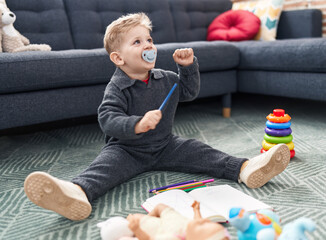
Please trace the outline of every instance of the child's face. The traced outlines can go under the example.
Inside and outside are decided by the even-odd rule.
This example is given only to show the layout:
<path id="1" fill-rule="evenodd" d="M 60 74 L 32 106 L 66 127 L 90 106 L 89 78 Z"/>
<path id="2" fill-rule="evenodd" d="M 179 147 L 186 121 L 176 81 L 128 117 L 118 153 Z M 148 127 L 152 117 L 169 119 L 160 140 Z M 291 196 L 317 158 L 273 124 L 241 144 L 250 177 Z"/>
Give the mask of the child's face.
<path id="1" fill-rule="evenodd" d="M 145 50 L 157 50 L 150 35 L 149 30 L 144 27 L 140 25 L 133 28 L 123 35 L 122 42 L 118 52 L 120 57 L 123 61 L 123 66 L 119 66 L 128 74 L 140 74 L 145 73 L 152 69 L 155 65 L 155 61 L 150 63 L 142 59 L 142 52 Z"/>

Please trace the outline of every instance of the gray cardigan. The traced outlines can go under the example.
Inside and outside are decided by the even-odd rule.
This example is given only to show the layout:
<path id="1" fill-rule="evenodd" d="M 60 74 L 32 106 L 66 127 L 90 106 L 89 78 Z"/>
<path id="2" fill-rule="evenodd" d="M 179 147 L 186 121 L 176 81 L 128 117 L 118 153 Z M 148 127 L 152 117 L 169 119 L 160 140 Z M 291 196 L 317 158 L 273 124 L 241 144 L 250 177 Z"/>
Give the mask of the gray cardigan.
<path id="1" fill-rule="evenodd" d="M 106 88 L 103 100 L 98 109 L 98 118 L 101 129 L 106 135 L 107 142 L 110 144 L 120 144 L 137 147 L 146 148 L 155 148 L 167 144 L 168 138 L 171 134 L 174 117 L 178 102 L 186 101 L 190 101 L 197 97 L 200 87 L 200 79 L 198 62 L 196 56 L 192 65 L 185 67 L 178 65 L 178 74 L 171 71 L 167 71 L 159 69 L 151 69 L 150 76 L 148 84 L 142 81 L 134 79 L 130 79 L 121 69 L 117 68 Z M 179 84 L 162 110 L 162 118 L 156 128 L 145 133 L 139 134 L 135 134 L 135 125 L 148 111 L 158 109 L 175 83 Z"/>

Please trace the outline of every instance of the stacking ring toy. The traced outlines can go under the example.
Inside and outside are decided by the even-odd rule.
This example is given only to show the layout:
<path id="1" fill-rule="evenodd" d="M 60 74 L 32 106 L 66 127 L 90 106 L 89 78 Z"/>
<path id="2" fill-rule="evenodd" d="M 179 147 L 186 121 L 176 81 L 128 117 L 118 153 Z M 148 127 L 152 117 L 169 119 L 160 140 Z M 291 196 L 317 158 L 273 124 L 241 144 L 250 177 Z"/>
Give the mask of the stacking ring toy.
<path id="1" fill-rule="evenodd" d="M 266 118 L 270 121 L 276 123 L 283 123 L 287 122 L 291 120 L 291 117 L 287 114 L 286 114 L 283 116 L 276 116 L 273 114 L 269 114 Z"/>
<path id="2" fill-rule="evenodd" d="M 262 147 L 266 150 L 268 150 L 274 146 L 278 144 L 276 144 L 267 142 L 268 141 L 264 140 L 262 142 Z M 288 146 L 289 150 L 293 150 L 294 148 L 294 143 L 292 142 L 285 144 Z"/>
<path id="3" fill-rule="evenodd" d="M 268 128 L 277 129 L 285 129 L 290 127 L 291 126 L 291 122 L 290 121 L 285 123 L 275 123 L 268 121 L 266 121 L 266 125 Z"/>
<path id="4" fill-rule="evenodd" d="M 277 143 L 275 144 L 282 143 L 288 143 L 292 141 L 293 140 L 293 136 L 291 135 L 280 137 L 271 136 L 267 134 L 265 134 L 264 137 L 265 140 L 270 143 Z"/>
<path id="5" fill-rule="evenodd" d="M 295 155 L 295 150 L 290 150 L 290 158 L 293 158 Z M 263 148 L 262 147 L 260 152 L 263 153 L 267 152 L 269 150 L 266 150 Z"/>
<path id="6" fill-rule="evenodd" d="M 291 134 L 292 133 L 292 129 L 291 128 L 281 129 L 273 129 L 266 127 L 265 129 L 265 133 L 269 135 L 278 137 L 287 136 Z"/>

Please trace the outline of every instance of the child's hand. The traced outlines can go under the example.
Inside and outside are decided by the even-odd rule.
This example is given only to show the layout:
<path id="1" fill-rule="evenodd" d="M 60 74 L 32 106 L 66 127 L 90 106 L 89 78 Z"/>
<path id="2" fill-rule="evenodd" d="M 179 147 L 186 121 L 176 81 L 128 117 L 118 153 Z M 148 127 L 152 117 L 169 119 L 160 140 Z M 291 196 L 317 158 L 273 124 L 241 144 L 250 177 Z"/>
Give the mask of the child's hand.
<path id="1" fill-rule="evenodd" d="M 159 110 L 154 110 L 147 112 L 141 120 L 136 124 L 135 129 L 135 134 L 144 133 L 152 129 L 155 129 L 157 124 L 159 123 L 162 117 L 162 112 Z"/>
<path id="2" fill-rule="evenodd" d="M 139 229 L 139 224 L 140 220 L 137 216 L 130 214 L 129 214 L 127 218 L 127 219 L 129 223 L 128 227 L 129 227 L 130 230 L 134 232 L 137 231 L 138 227 Z"/>
<path id="3" fill-rule="evenodd" d="M 200 203 L 198 201 L 194 201 L 192 205 L 190 205 L 194 208 L 192 209 L 200 210 Z"/>
<path id="4" fill-rule="evenodd" d="M 183 49 L 176 49 L 173 55 L 173 58 L 176 63 L 183 66 L 188 66 L 192 64 L 193 63 L 194 53 L 192 48 L 185 48 Z"/>

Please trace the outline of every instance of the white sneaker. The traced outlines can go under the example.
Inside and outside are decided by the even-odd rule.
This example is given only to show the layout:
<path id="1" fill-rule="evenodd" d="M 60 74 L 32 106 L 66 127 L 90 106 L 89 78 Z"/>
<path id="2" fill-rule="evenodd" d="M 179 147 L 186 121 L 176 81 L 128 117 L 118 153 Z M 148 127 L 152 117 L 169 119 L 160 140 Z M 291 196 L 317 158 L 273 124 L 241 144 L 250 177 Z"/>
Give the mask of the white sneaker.
<path id="1" fill-rule="evenodd" d="M 70 182 L 61 180 L 50 175 L 44 172 L 32 172 L 25 180 L 24 185 L 24 189 L 27 196 L 32 202 L 41 207 L 55 212 L 71 220 L 82 220 L 88 217 L 91 213 L 92 209 L 91 205 L 88 200 L 85 193 L 76 185 Z"/>
<path id="2" fill-rule="evenodd" d="M 244 182 L 249 188 L 259 188 L 265 184 L 275 176 L 284 171 L 288 164 L 290 160 L 290 153 L 289 149 L 286 144 L 278 144 L 270 149 L 270 150 L 249 160 L 248 165 L 244 168 L 240 174 L 240 182 Z"/>

